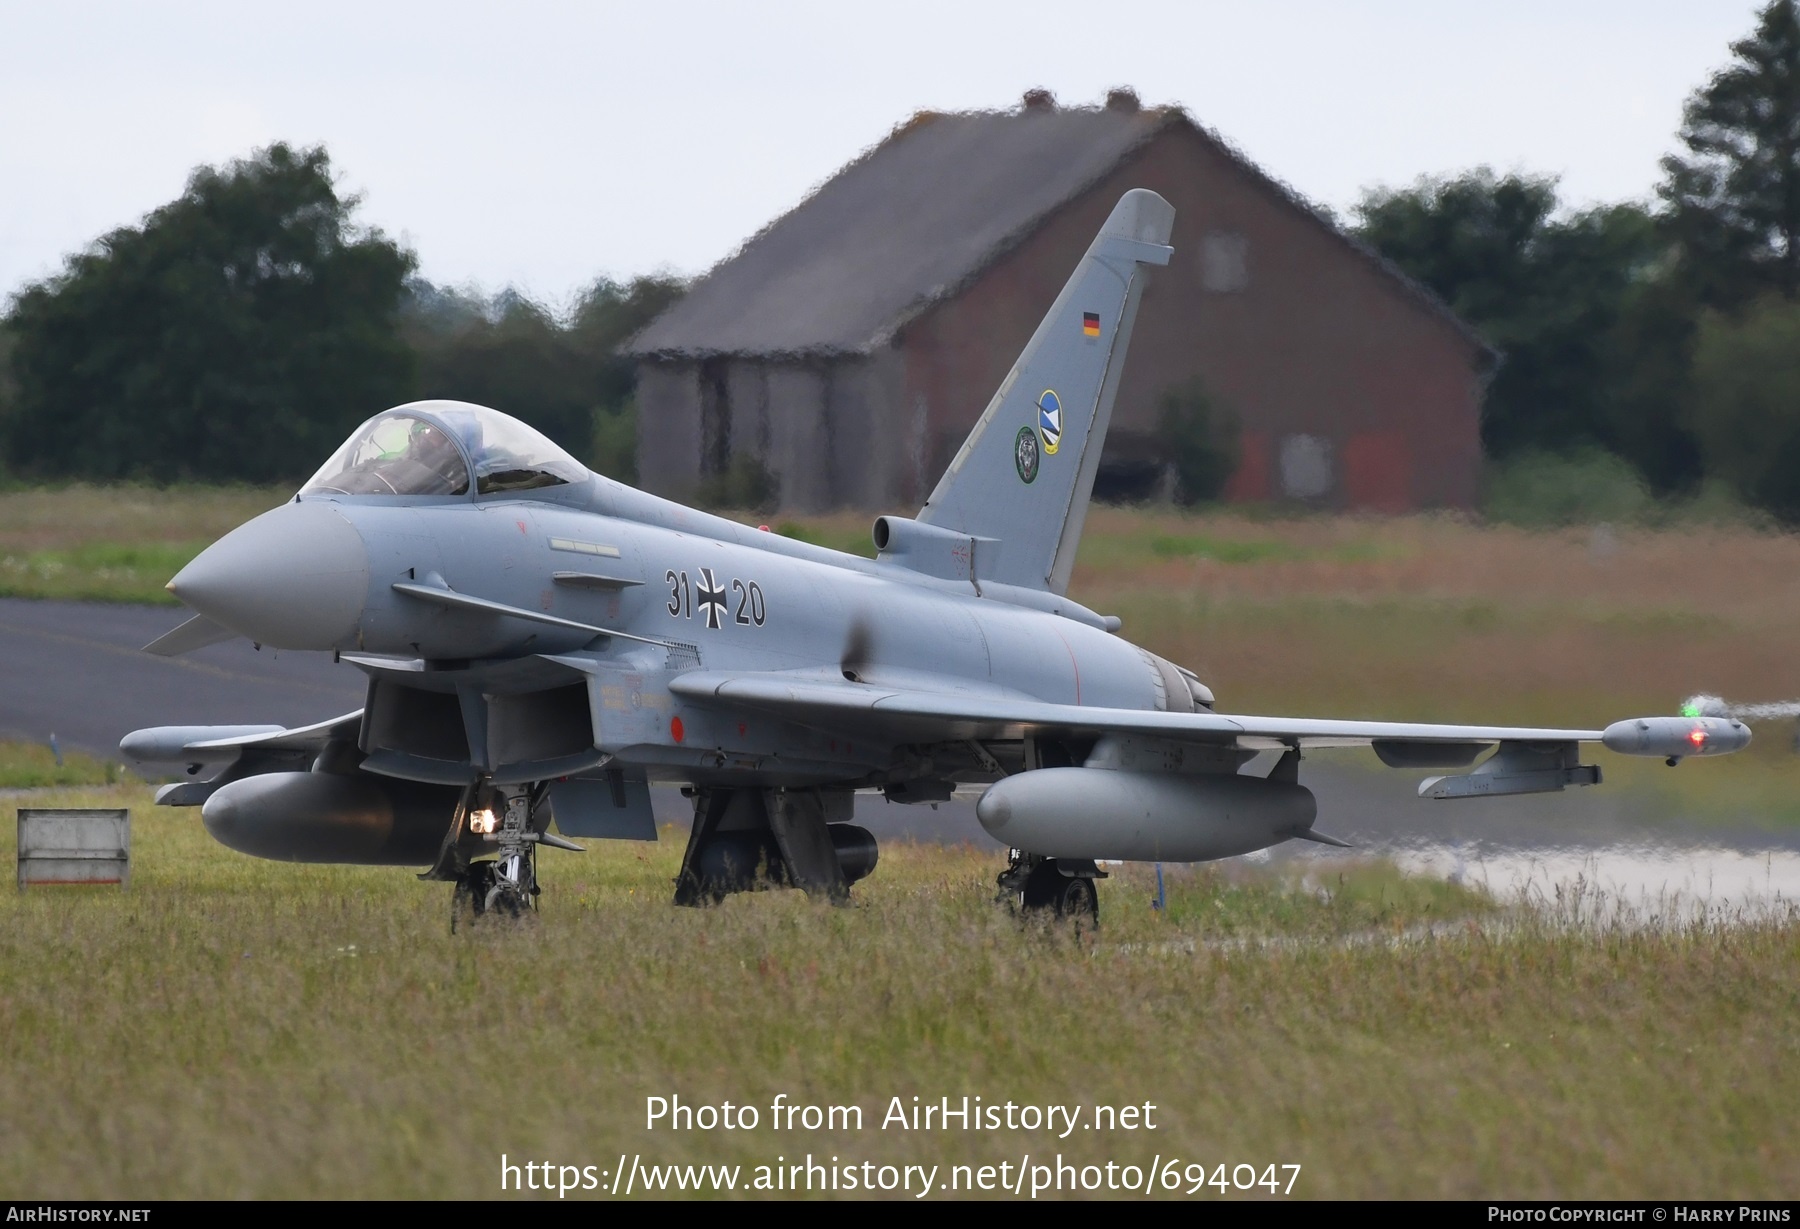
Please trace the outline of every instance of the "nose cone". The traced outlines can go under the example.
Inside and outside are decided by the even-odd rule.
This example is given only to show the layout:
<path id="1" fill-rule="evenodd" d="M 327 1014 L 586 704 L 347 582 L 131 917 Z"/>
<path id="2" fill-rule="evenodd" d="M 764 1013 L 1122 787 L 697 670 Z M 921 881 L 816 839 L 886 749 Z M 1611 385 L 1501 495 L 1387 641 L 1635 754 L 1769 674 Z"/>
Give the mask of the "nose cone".
<path id="1" fill-rule="evenodd" d="M 218 623 L 257 642 L 279 648 L 322 650 L 341 646 L 355 628 L 365 606 L 369 580 L 369 555 L 360 535 L 331 503 L 307 501 L 282 505 L 241 526 L 204 551 L 169 582 L 168 588 L 186 605 Z"/>

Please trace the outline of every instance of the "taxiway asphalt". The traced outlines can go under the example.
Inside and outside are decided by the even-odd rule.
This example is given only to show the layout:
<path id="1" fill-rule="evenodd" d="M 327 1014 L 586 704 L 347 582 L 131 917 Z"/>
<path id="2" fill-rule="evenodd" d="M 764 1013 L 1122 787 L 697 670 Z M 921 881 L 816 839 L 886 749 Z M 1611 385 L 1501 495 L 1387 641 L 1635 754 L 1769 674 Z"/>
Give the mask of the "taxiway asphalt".
<path id="1" fill-rule="evenodd" d="M 0 599 L 0 737 L 45 743 L 55 734 L 60 745 L 116 759 L 120 737 L 135 729 L 161 724 L 306 724 L 351 711 L 363 704 L 366 680 L 353 666 L 333 663 L 329 654 L 261 651 L 237 639 L 174 659 L 142 653 L 141 648 L 188 617 L 180 608 Z"/>

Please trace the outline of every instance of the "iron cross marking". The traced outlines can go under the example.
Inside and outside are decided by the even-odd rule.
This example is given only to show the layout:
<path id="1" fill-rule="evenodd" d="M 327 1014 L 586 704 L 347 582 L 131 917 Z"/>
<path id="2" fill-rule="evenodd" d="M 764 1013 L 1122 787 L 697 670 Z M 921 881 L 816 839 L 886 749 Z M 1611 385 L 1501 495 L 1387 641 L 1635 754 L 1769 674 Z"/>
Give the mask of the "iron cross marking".
<path id="1" fill-rule="evenodd" d="M 697 591 L 698 604 L 705 609 L 708 629 L 718 630 L 721 626 L 721 621 L 726 609 L 726 589 L 717 583 L 712 568 L 703 568 L 699 570 L 703 581 Z"/>

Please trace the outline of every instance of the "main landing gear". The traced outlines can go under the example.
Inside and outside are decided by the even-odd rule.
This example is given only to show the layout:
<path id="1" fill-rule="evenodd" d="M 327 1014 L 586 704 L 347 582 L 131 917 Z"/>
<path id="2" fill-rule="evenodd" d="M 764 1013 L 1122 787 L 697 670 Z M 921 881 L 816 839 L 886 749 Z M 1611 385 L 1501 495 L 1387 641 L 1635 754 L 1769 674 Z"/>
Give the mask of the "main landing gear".
<path id="1" fill-rule="evenodd" d="M 1091 931 L 1098 926 L 1098 901 L 1096 881 L 1107 876 L 1090 860 L 1058 859 L 1027 853 L 1016 848 L 1011 850 L 1008 867 L 998 876 L 999 898 L 1023 915 L 1070 923 L 1079 931 Z"/>
<path id="2" fill-rule="evenodd" d="M 792 887 L 840 906 L 849 902 L 849 886 L 873 871 L 879 856 L 874 836 L 849 822 L 852 800 L 848 790 L 712 788 L 695 792 L 695 818 L 674 893 L 674 905 L 685 906 L 717 904 L 730 894 L 774 887 Z"/>

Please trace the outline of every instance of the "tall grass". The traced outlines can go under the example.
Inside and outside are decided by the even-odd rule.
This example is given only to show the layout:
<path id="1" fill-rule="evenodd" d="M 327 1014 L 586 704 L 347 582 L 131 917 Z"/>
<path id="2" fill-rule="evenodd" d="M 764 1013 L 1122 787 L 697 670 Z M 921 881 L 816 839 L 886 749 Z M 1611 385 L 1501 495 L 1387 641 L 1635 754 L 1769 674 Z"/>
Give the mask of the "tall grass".
<path id="1" fill-rule="evenodd" d="M 1103 884 L 1104 931 L 1095 943 L 1019 924 L 991 902 L 996 860 L 971 850 L 891 845 L 849 909 L 822 907 L 793 892 L 734 897 L 717 910 L 679 911 L 666 904 L 680 843 L 595 845 L 586 855 L 545 854 L 543 912 L 524 923 L 448 931 L 446 889 L 389 869 L 288 866 L 246 859 L 210 843 L 193 812 L 150 811 L 142 791 L 43 795 L 34 804 L 134 806 L 132 887 L 0 893 L 0 1196 L 26 1198 L 498 1196 L 500 1156 L 612 1168 L 621 1152 L 651 1161 L 766 1163 L 782 1157 L 980 1165 L 1060 1153 L 1077 1162 L 1300 1163 L 1296 1194 L 1315 1197 L 1784 1197 L 1800 1167 L 1800 942 L 1791 916 L 1625 926 L 1591 907 L 1531 909 L 1354 862 L 1301 879 L 1244 870 L 1171 874 L 1169 909 L 1153 911 L 1151 882 L 1136 870 Z M 879 1127 L 890 1098 L 970 1096 L 992 1103 L 1155 1105 L 1155 1131 L 913 1132 Z M 646 1130 L 646 1097 L 679 1095 L 689 1103 L 861 1105 L 861 1131 L 707 1131 Z M 11 826 L 0 826 L 0 862 L 10 856 Z"/>
<path id="2" fill-rule="evenodd" d="M 0 789 L 23 789 L 62 786 L 110 785 L 118 782 L 127 774 L 117 762 L 104 760 L 77 749 L 55 750 L 46 744 L 0 739 Z"/>

